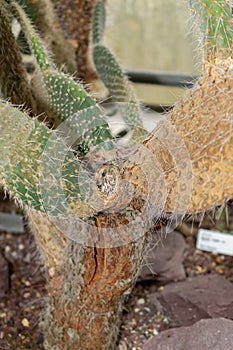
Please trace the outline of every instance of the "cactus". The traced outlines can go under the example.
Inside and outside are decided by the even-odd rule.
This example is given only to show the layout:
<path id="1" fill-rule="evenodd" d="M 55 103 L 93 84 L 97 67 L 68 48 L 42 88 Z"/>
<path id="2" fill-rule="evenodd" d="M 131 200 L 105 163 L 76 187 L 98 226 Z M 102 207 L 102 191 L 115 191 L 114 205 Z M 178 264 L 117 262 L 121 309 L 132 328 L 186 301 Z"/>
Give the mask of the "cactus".
<path id="1" fill-rule="evenodd" d="M 73 153 L 57 135 L 44 124 L 39 122 L 35 119 L 30 118 L 27 114 L 13 107 L 8 102 L 0 102 L 0 123 L 1 127 L 0 134 L 0 149 L 1 153 L 0 170 L 5 187 L 10 191 L 19 202 L 23 203 L 32 208 L 53 215 L 68 215 L 69 212 L 78 212 L 81 217 L 95 213 L 87 203 L 90 196 L 91 178 L 85 178 L 86 173 L 82 172 L 82 179 L 78 176 L 81 168 L 79 163 Z M 61 172 L 55 173 L 59 166 L 62 168 Z M 83 185 L 81 195 L 79 185 Z M 85 199 L 85 192 L 87 196 Z"/>
<path id="2" fill-rule="evenodd" d="M 45 43 L 47 48 L 52 52 L 54 61 L 59 68 L 72 74 L 76 72 L 75 55 L 74 48 L 68 43 L 65 37 L 60 25 L 52 3 L 50 0 L 40 0 L 36 1 L 30 0 L 21 0 L 17 2 L 22 6 L 23 5 L 24 10 L 29 18 L 31 19 L 35 26 L 39 31 L 42 38 Z M 25 45 L 26 40 L 24 40 Z"/>
<path id="3" fill-rule="evenodd" d="M 101 144 L 107 149 L 112 147 L 111 142 L 112 136 L 107 121 L 99 107 L 93 99 L 86 92 L 80 85 L 76 83 L 72 77 L 68 76 L 61 72 L 57 71 L 42 42 L 29 20 L 22 9 L 14 0 L 11 4 L 12 10 L 21 23 L 29 42 L 31 49 L 34 54 L 43 77 L 43 79 L 40 83 L 44 86 L 44 94 L 50 109 L 56 114 L 60 122 L 66 121 L 66 125 L 71 129 L 77 133 L 77 138 L 82 137 L 83 144 L 80 148 L 82 153 L 85 154 L 89 151 L 91 146 L 95 146 Z M 80 130 L 82 131 L 80 136 Z"/>
<path id="4" fill-rule="evenodd" d="M 91 230 L 84 233 L 90 237 L 89 248 L 76 243 L 81 231 L 72 232 L 72 240 L 58 230 L 51 218 L 51 214 L 58 217 L 62 214 L 62 222 L 69 219 L 69 214 L 83 218 L 92 226 L 98 215 L 98 210 L 93 209 L 93 204 L 98 196 L 99 192 L 87 171 L 81 168 L 78 160 L 62 138 L 35 119 L 30 119 L 27 114 L 22 112 L 6 103 L 2 102 L 0 106 L 0 123 L 2 127 L 0 132 L 1 146 L 0 170 L 2 174 L 4 185 L 18 201 L 22 202 L 31 208 L 30 214 L 37 241 L 43 254 L 43 259 L 49 273 L 48 286 L 48 308 L 46 314 L 44 327 L 45 345 L 47 349 L 55 348 L 74 349 L 78 347 L 91 350 L 91 341 L 100 337 L 95 345 L 96 349 L 113 347 L 116 340 L 120 314 L 123 298 L 118 296 L 129 292 L 132 287 L 132 280 L 128 275 L 134 276 L 141 259 L 143 240 L 133 243 L 131 247 L 109 249 L 95 248 Z M 80 133 L 84 135 L 84 140 L 87 146 L 101 145 L 103 141 L 107 146 L 111 137 L 101 112 L 94 100 L 79 86 L 69 77 L 57 70 L 38 36 L 31 26 L 20 7 L 14 1 L 11 6 L 22 21 L 25 31 L 29 36 L 31 49 L 37 60 L 43 84 L 44 93 L 49 105 L 58 114 L 61 121 L 69 120 L 68 129 L 74 130 L 78 138 Z M 114 273 L 121 278 L 122 282 L 117 284 L 110 292 L 112 277 L 107 269 L 113 269 Z M 100 172 L 99 188 L 109 186 L 112 182 L 103 176 L 105 172 Z M 128 254 L 138 257 L 132 265 L 128 263 Z M 96 241 L 103 236 L 100 228 Z M 77 125 L 77 120 L 80 115 L 84 120 Z M 90 134 L 85 129 L 87 124 L 92 129 Z M 106 284 L 107 289 L 102 290 L 101 286 Z M 103 269 L 102 256 L 104 259 L 105 273 Z M 105 307 L 101 301 L 105 299 Z M 44 222 L 46 229 L 42 229 Z M 94 279 L 90 279 L 90 272 Z M 67 321 L 63 322 L 64 315 Z M 51 268 L 54 273 L 50 275 Z M 89 334 L 93 335 L 90 340 Z M 127 263 L 128 268 L 124 270 Z"/>
<path id="5" fill-rule="evenodd" d="M 233 29 L 232 6 L 232 2 L 227 0 L 190 0 L 189 2 L 191 10 L 197 23 L 198 28 L 201 33 L 200 38 L 201 38 L 201 42 L 204 46 L 207 55 L 206 60 L 213 61 L 217 58 L 226 58 L 232 56 L 232 45 Z"/>
<path id="6" fill-rule="evenodd" d="M 121 103 L 122 107 L 122 116 L 127 124 L 133 131 L 132 140 L 139 141 L 145 137 L 147 133 L 143 128 L 141 117 L 140 105 L 136 98 L 133 88 L 116 59 L 115 57 L 107 47 L 103 45 L 103 37 L 105 26 L 105 7 L 103 1 L 99 0 L 96 4 L 93 20 L 92 36 L 93 46 L 93 60 L 99 77 L 103 82 L 109 91 L 111 97 L 117 102 Z"/>
<path id="7" fill-rule="evenodd" d="M 104 2 L 98 0 L 96 3 L 94 10 L 92 28 L 92 40 L 94 45 L 99 44 L 101 44 L 103 41 L 103 37 L 105 29 L 106 14 Z"/>
<path id="8" fill-rule="evenodd" d="M 58 71 L 40 38 L 18 4 L 14 1 L 10 4 L 13 12 L 21 22 L 38 65 L 38 74 L 41 84 L 42 96 L 69 132 L 74 132 L 77 142 L 72 149 L 63 134 L 65 128 L 55 131 L 6 102 L 0 102 L 0 162 L 1 182 L 20 203 L 24 203 L 29 208 L 29 214 L 48 274 L 48 304 L 43 323 L 46 349 L 114 350 L 118 332 L 120 315 L 125 296 L 129 294 L 135 282 L 147 243 L 147 231 L 154 218 L 158 219 L 162 215 L 168 218 L 210 209 L 232 198 L 233 189 L 232 154 L 233 138 L 232 99 L 233 77 L 231 50 L 226 43 L 231 41 L 231 37 L 218 40 L 212 34 L 206 37 L 206 49 L 208 62 L 204 62 L 204 73 L 187 95 L 168 114 L 157 128 L 150 134 L 129 154 L 118 149 L 108 153 L 113 159 L 105 159 L 99 151 L 103 142 L 105 148 L 112 150 L 114 144 L 106 120 L 97 104 L 73 78 Z M 102 44 L 104 25 L 103 3 L 99 1 L 96 7 L 93 27 L 95 56 L 98 50 L 107 70 L 106 82 L 117 100 L 125 102 L 129 112 L 128 122 L 140 127 L 138 104 L 128 83 L 115 59 Z M 229 3 L 217 1 L 199 1 L 205 11 L 200 13 L 205 23 L 212 23 L 206 18 L 218 17 Z M 213 19 L 214 33 L 224 35 L 223 31 Z M 81 148 L 84 156 L 81 163 L 76 150 Z M 111 74 L 117 72 L 117 88 Z M 232 24 L 227 13 L 223 23 Z M 221 5 L 220 11 L 215 11 L 217 4 Z M 122 87 L 122 95 L 117 91 Z M 200 6 L 194 9 L 200 12 Z M 102 57 L 105 52 L 107 59 Z"/>

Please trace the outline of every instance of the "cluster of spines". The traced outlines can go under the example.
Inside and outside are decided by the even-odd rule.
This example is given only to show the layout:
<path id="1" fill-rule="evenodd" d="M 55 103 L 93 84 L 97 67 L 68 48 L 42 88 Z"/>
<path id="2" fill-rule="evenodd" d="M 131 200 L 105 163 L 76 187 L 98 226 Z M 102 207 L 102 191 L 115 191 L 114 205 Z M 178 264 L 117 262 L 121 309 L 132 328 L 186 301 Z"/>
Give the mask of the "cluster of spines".
<path id="1" fill-rule="evenodd" d="M 55 132 L 47 128 L 45 124 L 39 122 L 35 119 L 30 118 L 27 114 L 12 106 L 6 102 L 0 102 L 0 155 L 1 153 L 0 166 L 1 180 L 8 191 L 19 201 L 37 210 L 48 213 L 52 215 L 67 214 L 72 207 L 71 213 L 77 207 L 77 215 L 79 212 L 82 217 L 89 214 L 93 211 L 88 204 L 88 200 L 92 192 L 90 179 L 85 171 L 80 171 L 80 163 L 75 159 L 74 154 L 65 144 L 63 140 L 57 136 Z M 82 210 L 82 202 L 84 202 L 85 210 Z"/>
<path id="2" fill-rule="evenodd" d="M 18 3 L 14 1 L 10 1 L 10 8 L 12 13 L 17 19 L 19 21 L 26 36 L 29 41 L 30 47 L 36 59 L 36 61 L 38 65 L 42 71 L 50 68 L 50 69 L 54 68 L 52 60 L 51 61 L 50 56 L 46 49 L 44 44 L 43 43 L 40 39 L 38 34 L 24 11 Z"/>
<path id="3" fill-rule="evenodd" d="M 110 146 L 112 137 L 108 124 L 96 102 L 86 93 L 84 89 L 71 78 L 63 73 L 48 70 L 44 74 L 44 79 L 47 91 L 47 97 L 52 110 L 59 116 L 60 121 L 65 123 L 71 130 L 75 131 L 77 138 L 77 140 L 81 138 L 88 147 L 99 145 L 103 144 L 103 147 Z"/>
<path id="4" fill-rule="evenodd" d="M 205 47 L 206 55 L 208 60 L 213 61 L 217 58 L 226 58 L 229 56 L 232 49 L 233 26 L 232 9 L 232 1 L 226 0 L 189 0 L 191 10 L 197 22 L 198 29 L 201 30 L 201 36 Z"/>
<path id="5" fill-rule="evenodd" d="M 93 46 L 93 59 L 99 78 L 103 81 L 109 92 L 116 102 L 122 103 L 123 111 L 123 117 L 127 125 L 134 130 L 133 139 L 141 138 L 147 134 L 143 127 L 141 119 L 141 113 L 139 104 L 137 100 L 132 86 L 129 82 L 121 67 L 112 53 L 103 43 L 103 38 L 105 23 L 105 8 L 103 0 L 97 1 L 94 13 L 92 34 Z"/>
<path id="6" fill-rule="evenodd" d="M 80 84 L 79 84 L 71 77 L 57 70 L 49 56 L 41 40 L 29 20 L 20 6 L 16 2 L 12 2 L 11 4 L 14 14 L 20 22 L 24 30 L 30 45 L 32 51 L 35 57 L 43 78 L 42 85 L 45 91 L 44 93 L 50 110 L 54 112 L 60 122 L 66 121 L 66 125 L 79 135 L 81 132 L 82 142 L 85 146 L 81 148 L 87 153 L 92 146 L 101 145 L 111 147 L 111 141 L 112 137 L 106 118 L 95 101 L 87 93 Z"/>

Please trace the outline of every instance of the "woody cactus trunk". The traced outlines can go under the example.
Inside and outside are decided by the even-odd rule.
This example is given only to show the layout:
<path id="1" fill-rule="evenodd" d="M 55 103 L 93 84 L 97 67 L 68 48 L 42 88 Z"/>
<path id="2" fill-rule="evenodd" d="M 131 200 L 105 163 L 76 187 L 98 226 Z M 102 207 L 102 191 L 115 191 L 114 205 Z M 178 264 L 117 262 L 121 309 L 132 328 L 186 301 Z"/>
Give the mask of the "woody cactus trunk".
<path id="1" fill-rule="evenodd" d="M 123 115 L 126 123 L 134 126 L 130 146 L 120 146 L 113 138 L 106 118 L 98 105 L 74 79 L 57 69 L 38 34 L 16 1 L 1 1 L 1 31 L 9 33 L 4 36 L 4 45 L 9 47 L 9 40 L 14 40 L 11 30 L 9 15 L 16 17 L 21 25 L 37 63 L 33 86 L 26 82 L 26 74 L 22 64 L 16 42 L 14 44 L 16 61 L 7 55 L 2 55 L 3 59 L 21 67 L 18 80 L 31 89 L 35 104 L 42 100 L 49 118 L 52 112 L 58 131 L 50 130 L 48 126 L 4 101 L 0 102 L 0 132 L 1 148 L 0 157 L 1 183 L 20 203 L 25 205 L 47 273 L 48 304 L 41 321 L 44 333 L 46 349 L 61 349 L 104 350 L 115 349 L 118 333 L 123 302 L 134 286 L 147 243 L 148 232 L 154 219 L 167 218 L 168 226 L 179 220 L 186 213 L 196 213 L 213 208 L 225 202 L 233 196 L 233 132 L 232 128 L 233 116 L 232 92 L 233 84 L 232 45 L 232 9 L 228 1 L 192 0 L 190 4 L 192 14 L 200 30 L 201 44 L 205 45 L 202 76 L 150 135 L 145 135 L 140 117 L 140 108 L 133 91 L 112 53 L 103 45 L 102 38 L 104 27 L 104 4 L 100 1 L 70 1 L 65 4 L 71 16 L 76 5 L 80 14 L 79 23 L 85 23 L 85 17 L 81 9 L 84 3 L 93 4 L 93 59 L 97 74 L 109 90 L 114 99 L 124 104 Z M 12 99 L 11 90 L 0 88 L 5 98 Z M 60 2 L 56 0 L 56 11 L 63 11 Z M 34 86 L 41 89 L 39 99 L 35 93 Z M 3 87 L 7 78 L 0 79 L 0 83 Z M 90 41 L 89 33 L 85 40 Z"/>

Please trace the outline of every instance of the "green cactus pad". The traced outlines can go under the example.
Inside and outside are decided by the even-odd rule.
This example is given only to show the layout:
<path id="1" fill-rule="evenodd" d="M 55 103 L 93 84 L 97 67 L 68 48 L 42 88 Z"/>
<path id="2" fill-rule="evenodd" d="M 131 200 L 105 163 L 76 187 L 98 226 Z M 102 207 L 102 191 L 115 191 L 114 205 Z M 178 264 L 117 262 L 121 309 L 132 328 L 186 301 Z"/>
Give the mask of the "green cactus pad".
<path id="1" fill-rule="evenodd" d="M 105 7 L 103 1 L 97 1 L 94 11 L 93 19 L 92 32 L 92 39 L 94 44 L 100 44 L 102 41 L 105 28 L 105 17 L 106 19 Z"/>
<path id="2" fill-rule="evenodd" d="M 30 20 L 24 11 L 17 2 L 13 1 L 10 3 L 11 7 L 10 7 L 13 14 L 17 19 L 20 23 L 25 34 L 29 42 L 31 50 L 32 51 L 41 70 L 45 70 L 53 67 L 53 63 L 51 59 L 49 58 L 49 54 L 46 49 L 43 43 Z"/>
<path id="3" fill-rule="evenodd" d="M 77 139 L 81 138 L 88 147 L 99 145 L 103 145 L 103 147 L 108 149 L 112 147 L 111 141 L 112 137 L 107 121 L 99 107 L 93 99 L 70 77 L 62 73 L 53 71 L 48 71 L 44 73 L 45 80 L 44 78 L 48 102 L 51 109 L 58 116 L 60 121 L 65 123 L 71 130 L 75 131 Z"/>
<path id="4" fill-rule="evenodd" d="M 111 97 L 113 97 L 116 102 L 122 103 L 123 110 L 123 114 L 122 116 L 129 127 L 134 130 L 134 135 L 135 139 L 144 137 L 148 134 L 143 128 L 143 124 L 142 124 L 140 107 L 135 95 L 132 85 L 129 82 L 127 78 L 122 69 L 109 49 L 102 45 L 95 45 L 93 51 L 94 63 L 98 73 L 99 77 L 103 82 L 109 91 Z"/>
<path id="5" fill-rule="evenodd" d="M 131 140 L 139 140 L 146 136 L 147 132 L 143 129 L 143 125 L 141 119 L 141 114 L 140 107 L 135 95 L 133 88 L 116 59 L 109 49 L 102 44 L 105 25 L 105 7 L 103 1 L 99 0 L 96 4 L 94 14 L 92 30 L 93 44 L 94 44 L 93 51 L 93 60 L 99 77 L 107 88 L 112 98 L 117 102 L 121 102 L 122 104 L 121 108 L 122 116 L 128 126 L 134 131 Z"/>
<path id="6" fill-rule="evenodd" d="M 73 153 L 65 144 L 63 140 L 57 136 L 54 132 L 35 119 L 31 119 L 27 114 L 13 107 L 7 103 L 0 102 L 0 122 L 1 126 L 0 133 L 0 166 L 1 180 L 6 189 L 8 189 L 17 200 L 35 209 L 52 215 L 65 214 L 77 208 L 77 212 L 81 217 L 91 214 L 93 211 L 88 204 L 89 197 L 93 192 L 91 189 L 91 182 L 88 173 L 82 170 L 80 174 L 80 165 Z M 80 186 L 83 187 L 80 192 Z"/>
<path id="7" fill-rule="evenodd" d="M 202 33 L 203 41 L 207 51 L 211 56 L 215 56 L 224 55 L 228 56 L 229 51 L 232 47 L 233 28 L 232 13 L 232 5 L 230 1 L 222 0 L 189 0 L 190 6 L 193 13 L 199 27 Z"/>
<path id="8" fill-rule="evenodd" d="M 66 126 L 77 134 L 77 139 L 81 137 L 80 141 L 81 145 L 77 145 L 78 149 L 82 151 L 82 155 L 87 154 L 92 146 L 101 145 L 105 148 L 109 149 L 113 146 L 111 143 L 112 136 L 106 119 L 102 112 L 96 103 L 76 81 L 71 77 L 61 72 L 57 71 L 53 63 L 49 58 L 42 41 L 37 34 L 24 12 L 17 3 L 13 2 L 12 7 L 14 13 L 20 21 L 24 29 L 33 53 L 36 59 L 42 74 L 41 89 L 44 89 L 44 97 L 51 111 L 54 112 L 60 122 L 66 121 Z"/>

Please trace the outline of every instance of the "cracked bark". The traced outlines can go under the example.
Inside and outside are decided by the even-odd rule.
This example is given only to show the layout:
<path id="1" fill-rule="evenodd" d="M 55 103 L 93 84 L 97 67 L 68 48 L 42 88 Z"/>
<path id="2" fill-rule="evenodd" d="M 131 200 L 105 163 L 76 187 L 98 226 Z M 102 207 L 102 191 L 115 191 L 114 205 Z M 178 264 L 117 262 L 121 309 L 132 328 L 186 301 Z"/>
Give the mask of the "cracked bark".
<path id="1" fill-rule="evenodd" d="M 92 350 L 115 349 L 120 323 L 120 317 L 124 300 L 130 293 L 134 285 L 141 261 L 145 245 L 145 237 L 122 247 L 108 248 L 85 247 L 64 237 L 48 219 L 45 215 L 32 210 L 30 214 L 33 223 L 35 235 L 38 243 L 41 248 L 45 264 L 48 270 L 48 288 L 49 304 L 44 316 L 44 333 L 46 349 L 63 349 L 70 350 L 75 349 Z"/>

